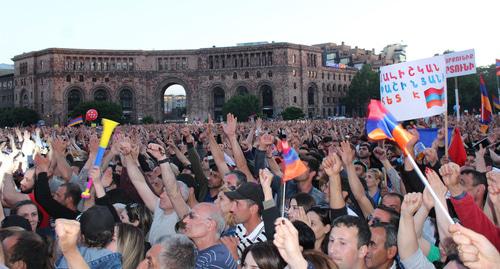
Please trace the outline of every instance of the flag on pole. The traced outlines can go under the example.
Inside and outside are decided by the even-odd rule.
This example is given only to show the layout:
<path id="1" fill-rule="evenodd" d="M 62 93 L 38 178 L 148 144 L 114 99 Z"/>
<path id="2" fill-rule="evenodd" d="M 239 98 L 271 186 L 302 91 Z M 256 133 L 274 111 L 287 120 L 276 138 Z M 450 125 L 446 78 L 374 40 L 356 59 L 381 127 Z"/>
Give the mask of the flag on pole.
<path id="1" fill-rule="evenodd" d="M 492 120 L 492 109 L 488 96 L 487 90 L 482 75 L 480 75 L 480 80 L 481 102 L 481 116 L 480 121 L 481 125 L 480 130 L 484 133 L 486 133 L 489 124 Z"/>
<path id="2" fill-rule="evenodd" d="M 284 172 L 282 180 L 285 182 L 297 177 L 303 174 L 307 171 L 307 167 L 305 165 L 300 159 L 297 153 L 293 148 L 289 146 L 287 140 L 280 140 L 279 148 L 281 152 L 284 162 Z"/>
<path id="3" fill-rule="evenodd" d="M 388 111 L 379 100 L 371 100 L 368 109 L 368 115 L 367 119 L 366 126 L 367 133 L 369 138 L 373 140 L 379 140 L 388 139 L 396 142 L 401 149 L 407 154 L 406 146 L 409 141 L 413 136 L 405 130 L 395 119 Z"/>
<path id="4" fill-rule="evenodd" d="M 74 126 L 79 124 L 83 123 L 83 119 L 82 116 L 77 117 L 69 120 L 71 121 L 68 122 L 68 127 Z"/>
<path id="5" fill-rule="evenodd" d="M 500 76 L 500 59 L 496 59 L 496 76 Z"/>
<path id="6" fill-rule="evenodd" d="M 451 144 L 448 151 L 450 159 L 455 163 L 461 166 L 465 165 L 466 157 L 467 157 L 463 142 L 461 136 L 460 132 L 458 128 L 455 128 L 453 134 L 452 141 L 451 139 Z"/>
<path id="7" fill-rule="evenodd" d="M 495 110 L 500 110 L 500 102 L 499 98 L 495 95 L 493 95 L 493 99 L 494 107 L 497 109 Z"/>

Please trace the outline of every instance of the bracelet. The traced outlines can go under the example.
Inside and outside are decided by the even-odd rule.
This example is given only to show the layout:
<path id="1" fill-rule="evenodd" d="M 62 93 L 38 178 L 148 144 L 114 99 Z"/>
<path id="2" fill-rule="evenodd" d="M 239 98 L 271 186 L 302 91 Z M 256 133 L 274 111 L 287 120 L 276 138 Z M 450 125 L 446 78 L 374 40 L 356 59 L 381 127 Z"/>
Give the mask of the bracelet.
<path id="1" fill-rule="evenodd" d="M 159 160 L 158 163 L 159 164 L 161 164 L 169 162 L 169 158 L 164 158 L 166 159 Z"/>

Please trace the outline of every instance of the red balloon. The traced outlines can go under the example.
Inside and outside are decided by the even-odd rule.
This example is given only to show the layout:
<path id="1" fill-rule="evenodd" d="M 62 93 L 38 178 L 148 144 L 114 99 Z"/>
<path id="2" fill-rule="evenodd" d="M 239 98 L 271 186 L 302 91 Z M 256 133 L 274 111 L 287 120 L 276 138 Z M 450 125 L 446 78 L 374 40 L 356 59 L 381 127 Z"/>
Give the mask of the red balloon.
<path id="1" fill-rule="evenodd" d="M 88 121 L 92 121 L 96 120 L 98 116 L 98 112 L 94 109 L 89 109 L 86 113 L 86 120 Z"/>

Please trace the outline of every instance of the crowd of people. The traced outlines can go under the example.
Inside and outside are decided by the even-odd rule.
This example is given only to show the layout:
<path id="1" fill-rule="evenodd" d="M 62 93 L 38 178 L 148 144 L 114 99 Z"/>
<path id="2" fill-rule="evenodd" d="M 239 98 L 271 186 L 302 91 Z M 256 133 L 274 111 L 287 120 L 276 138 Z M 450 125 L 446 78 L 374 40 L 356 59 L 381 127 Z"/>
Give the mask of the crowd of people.
<path id="1" fill-rule="evenodd" d="M 322 269 L 327 268 L 500 268 L 500 170 L 499 117 L 495 119 L 487 134 L 480 133 L 478 119 L 467 115 L 459 121 L 450 117 L 450 126 L 460 127 L 468 158 L 462 166 L 449 159 L 445 151 L 445 131 L 440 129 L 431 147 L 420 150 L 415 158 L 433 190 L 447 212 L 443 212 L 401 149 L 392 141 L 370 141 L 367 137 L 364 119 L 282 121 L 263 121 L 259 119 L 241 122 L 228 113 L 226 123 L 215 123 L 209 118 L 206 123 L 141 125 L 125 125 L 116 127 L 100 166 L 94 166 L 102 127 L 26 127 L 0 130 L 1 229 L 0 268 L 25 269 L 68 268 L 75 269 L 96 268 L 153 269 L 200 268 Z M 285 140 L 298 154 L 307 171 L 285 183 L 282 179 L 286 167 L 277 145 Z M 413 135 L 407 147 L 409 153 L 415 155 L 414 147 L 419 140 L 418 128 L 444 128 L 441 116 L 406 123 L 405 128 Z M 93 179 L 90 199 L 80 198 L 89 178 Z M 456 224 L 449 224 L 447 213 Z M 484 139 L 487 143 L 475 144 Z"/>

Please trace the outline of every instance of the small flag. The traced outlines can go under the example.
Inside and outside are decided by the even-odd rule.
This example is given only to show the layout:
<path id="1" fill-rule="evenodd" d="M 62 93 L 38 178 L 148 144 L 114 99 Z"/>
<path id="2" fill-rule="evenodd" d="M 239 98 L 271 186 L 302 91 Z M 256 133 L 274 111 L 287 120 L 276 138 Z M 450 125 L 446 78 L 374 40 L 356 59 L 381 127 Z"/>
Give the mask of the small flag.
<path id="1" fill-rule="evenodd" d="M 463 142 L 461 136 L 460 132 L 458 128 L 455 128 L 453 134 L 453 135 L 450 146 L 448 151 L 450 159 L 455 163 L 456 163 L 461 166 L 465 165 L 465 162 L 467 157 Z"/>
<path id="2" fill-rule="evenodd" d="M 77 117 L 69 120 L 71 121 L 68 122 L 68 127 L 74 126 L 79 124 L 83 123 L 83 119 L 82 116 Z"/>
<path id="3" fill-rule="evenodd" d="M 480 80 L 481 102 L 481 115 L 480 122 L 482 126 L 480 128 L 483 133 L 485 133 L 488 128 L 489 123 L 492 121 L 492 109 L 488 96 L 487 90 L 482 75 L 480 75 Z"/>
<path id="4" fill-rule="evenodd" d="M 434 88 L 430 88 L 426 90 L 425 89 L 424 94 L 427 108 L 430 108 L 434 106 L 438 106 L 441 107 L 444 103 L 444 88 L 438 89 Z"/>
<path id="5" fill-rule="evenodd" d="M 500 59 L 496 59 L 496 76 L 500 76 Z"/>
<path id="6" fill-rule="evenodd" d="M 295 178 L 303 174 L 307 171 L 307 168 L 304 164 L 300 159 L 295 149 L 291 148 L 286 140 L 281 140 L 279 146 L 283 158 L 284 164 L 284 172 L 282 180 L 285 182 Z"/>
<path id="7" fill-rule="evenodd" d="M 493 101 L 494 105 L 497 110 L 500 110 L 500 102 L 499 98 L 495 95 L 493 95 Z"/>
<path id="8" fill-rule="evenodd" d="M 409 141 L 413 136 L 405 130 L 395 119 L 387 110 L 380 101 L 372 99 L 368 107 L 368 115 L 366 124 L 366 128 L 369 138 L 373 140 L 379 140 L 388 139 L 396 142 L 403 151 L 407 154 L 406 146 Z"/>

